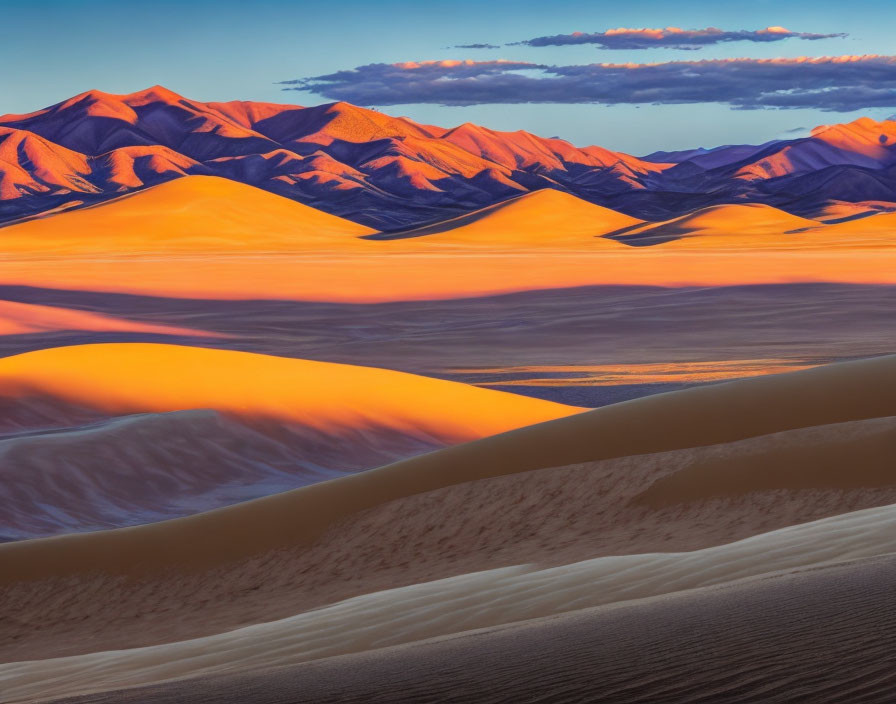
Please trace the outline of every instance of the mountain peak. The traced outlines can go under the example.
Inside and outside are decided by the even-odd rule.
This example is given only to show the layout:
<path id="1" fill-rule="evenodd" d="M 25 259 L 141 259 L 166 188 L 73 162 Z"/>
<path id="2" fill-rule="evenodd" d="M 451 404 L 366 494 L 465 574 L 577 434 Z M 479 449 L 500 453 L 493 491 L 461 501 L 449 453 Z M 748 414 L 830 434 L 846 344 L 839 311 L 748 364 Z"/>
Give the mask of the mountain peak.
<path id="1" fill-rule="evenodd" d="M 169 104 L 175 104 L 183 100 L 184 97 L 160 85 L 155 85 L 148 88 L 121 97 L 128 103 L 141 105 L 156 102 L 161 102 Z"/>
<path id="2" fill-rule="evenodd" d="M 582 202 L 609 206 L 614 211 L 664 221 L 706 206 L 752 200 L 781 206 L 796 213 L 809 212 L 823 201 L 896 201 L 896 122 L 862 118 L 846 124 L 818 127 L 811 136 L 757 145 L 734 145 L 676 153 L 660 152 L 645 160 L 597 146 L 579 147 L 563 140 L 542 138 L 524 130 L 498 131 L 469 122 L 447 129 L 340 101 L 309 107 L 248 101 L 208 102 L 192 101 L 159 84 L 126 95 L 89 90 L 61 103 L 29 114 L 0 116 L 0 127 L 24 132 L 4 139 L 6 158 L 0 173 L 0 223 L 76 201 L 90 205 L 138 188 L 189 175 L 203 174 L 225 177 L 394 232 L 501 203 L 511 196 L 532 192 L 531 199 L 504 206 L 501 218 L 530 206 L 545 210 L 580 208 Z M 590 210 L 582 216 L 592 220 L 616 218 Z"/>

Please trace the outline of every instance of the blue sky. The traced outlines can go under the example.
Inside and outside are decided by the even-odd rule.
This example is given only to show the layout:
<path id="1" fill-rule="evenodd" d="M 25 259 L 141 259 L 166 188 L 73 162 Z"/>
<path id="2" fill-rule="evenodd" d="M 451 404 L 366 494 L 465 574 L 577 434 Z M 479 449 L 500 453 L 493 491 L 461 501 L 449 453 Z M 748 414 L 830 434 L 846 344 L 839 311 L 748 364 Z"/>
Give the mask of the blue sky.
<path id="1" fill-rule="evenodd" d="M 157 83 L 197 100 L 248 99 L 311 105 L 329 100 L 311 93 L 283 91 L 277 81 L 325 74 L 368 64 L 447 59 L 508 60 L 564 65 L 600 62 L 646 62 L 744 57 L 759 58 L 855 54 L 892 54 L 892 0 L 880 0 L 745 0 L 739 3 L 656 0 L 613 2 L 499 0 L 409 3 L 403 0 L 316 2 L 269 0 L 246 2 L 219 0 L 132 2 L 120 0 L 0 0 L 0 113 L 28 112 L 91 88 L 125 94 Z M 525 129 L 546 136 L 560 136 L 581 145 L 596 144 L 641 155 L 654 150 L 769 140 L 795 128 L 849 120 L 863 114 L 882 119 L 896 109 L 872 108 L 849 113 L 804 109 L 782 110 L 734 110 L 724 104 L 689 104 L 682 105 L 506 104 L 453 107 L 427 104 L 384 106 L 384 111 L 420 121 L 448 126 L 468 121 L 503 130 Z M 603 31 L 615 27 L 670 27 L 754 30 L 777 24 L 798 32 L 826 33 L 847 32 L 849 37 L 807 41 L 792 39 L 771 43 L 740 42 L 714 45 L 693 52 L 664 49 L 605 51 L 590 45 L 544 47 L 502 45 L 545 35 Z M 453 45 L 481 42 L 501 45 L 499 50 L 451 49 Z"/>

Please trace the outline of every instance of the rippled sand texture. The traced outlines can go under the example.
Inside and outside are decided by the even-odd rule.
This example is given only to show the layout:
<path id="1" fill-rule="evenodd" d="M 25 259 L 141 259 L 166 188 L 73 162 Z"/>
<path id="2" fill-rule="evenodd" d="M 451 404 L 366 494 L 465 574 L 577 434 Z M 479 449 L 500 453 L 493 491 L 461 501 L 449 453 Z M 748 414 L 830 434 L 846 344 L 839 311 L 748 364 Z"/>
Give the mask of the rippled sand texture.
<path id="1" fill-rule="evenodd" d="M 98 204 L 4 227 L 0 283 L 0 701 L 41 702 L 83 695 L 86 701 L 322 701 L 891 702 L 896 700 L 891 609 L 896 527 L 896 321 L 896 240 L 886 207 L 854 220 L 820 209 L 816 220 L 757 204 L 716 205 L 656 223 L 637 219 L 547 188 L 423 227 L 384 233 L 244 184 L 208 176 L 187 176 Z"/>
<path id="2" fill-rule="evenodd" d="M 437 654 L 469 637 L 471 653 L 485 640 L 462 633 L 522 622 L 531 649 L 564 647 L 553 630 L 627 617 L 629 642 L 651 637 L 640 610 L 671 602 L 662 623 L 673 623 L 696 604 L 710 604 L 706 625 L 716 618 L 715 646 L 703 656 L 714 669 L 736 652 L 742 633 L 718 627 L 718 618 L 749 620 L 749 605 L 768 587 L 781 599 L 780 632 L 801 634 L 809 602 L 793 604 L 793 583 L 812 591 L 818 574 L 835 574 L 834 584 L 852 583 L 851 567 L 892 553 L 896 489 L 896 357 L 885 357 L 690 389 L 618 404 L 447 448 L 385 467 L 196 516 L 139 527 L 0 545 L 8 636 L 0 679 L 12 700 L 45 699 L 195 677 L 245 677 L 223 700 L 254 684 L 266 668 L 290 666 L 272 679 L 271 697 L 283 686 L 314 687 L 325 697 L 358 697 L 401 650 L 376 650 L 436 637 L 418 656 L 437 692 L 444 663 Z M 352 676 L 358 691 L 314 678 L 321 668 L 348 666 L 368 652 Z M 730 690 L 720 682 L 719 695 L 731 697 L 766 686 L 735 669 Z M 658 683 L 677 697 L 706 681 L 681 663 L 680 685 Z M 694 655 L 672 645 L 671 662 L 684 663 Z M 153 693 L 188 692 L 190 678 Z M 864 586 L 859 599 L 881 599 L 874 582 Z M 488 676 L 486 669 L 472 669 L 467 687 Z M 879 647 L 886 634 L 868 634 L 869 647 Z M 629 657 L 619 671 L 637 672 L 638 662 Z M 536 621 L 564 613 L 571 622 Z M 736 603 L 728 617 L 718 613 L 733 598 Z M 317 665 L 296 668 L 296 663 L 322 659 Z M 546 674 L 563 663 L 545 663 Z M 364 662 L 385 662 L 381 670 Z"/>

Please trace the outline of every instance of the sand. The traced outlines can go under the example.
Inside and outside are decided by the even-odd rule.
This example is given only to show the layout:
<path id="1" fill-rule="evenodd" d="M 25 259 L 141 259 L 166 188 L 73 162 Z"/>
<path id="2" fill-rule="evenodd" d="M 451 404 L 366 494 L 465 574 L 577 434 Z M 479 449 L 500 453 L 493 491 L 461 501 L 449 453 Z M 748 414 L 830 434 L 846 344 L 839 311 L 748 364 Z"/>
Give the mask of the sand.
<path id="1" fill-rule="evenodd" d="M 189 518 L 128 529 L 0 545 L 7 572 L 4 661 L 169 643 L 219 633 L 255 623 L 284 619 L 340 600 L 521 564 L 568 569 L 570 565 L 614 556 L 704 550 L 769 531 L 795 530 L 798 560 L 810 553 L 801 547 L 813 535 L 788 526 L 896 502 L 892 467 L 894 396 L 889 384 L 894 358 L 883 358 L 705 387 L 620 404 L 437 452 L 377 470 Z M 849 524 L 838 540 L 820 539 L 817 560 L 838 559 L 855 548 L 888 551 L 887 544 L 863 539 L 857 524 Z M 689 479 L 712 465 L 720 476 L 715 495 Z M 723 578 L 744 575 L 743 566 L 728 568 L 716 552 L 706 564 L 719 566 Z M 554 470 L 570 452 L 592 455 L 588 464 Z M 669 481 L 677 485 L 674 501 L 655 501 L 656 488 Z M 745 563 L 760 571 L 769 552 L 768 545 Z M 644 455 L 674 441 L 691 445 Z M 621 430 L 637 417 L 636 433 L 625 436 Z M 734 427 L 745 439 L 722 437 Z M 750 458 L 733 467 L 727 460 L 733 456 Z M 661 573 L 659 584 L 671 583 L 670 573 Z M 817 398 L 838 399 L 839 403 L 819 404 Z M 832 470 L 849 466 L 845 479 Z M 636 580 L 621 588 L 638 590 Z M 701 573 L 691 565 L 685 575 Z M 594 461 L 601 454 L 618 457 Z"/>
<path id="2" fill-rule="evenodd" d="M 336 521 L 386 501 L 467 481 L 547 467 L 727 442 L 789 429 L 893 415 L 896 410 L 896 357 L 884 357 L 659 394 L 484 438 L 378 469 L 232 507 L 173 521 L 123 530 L 0 546 L 0 556 L 10 568 L 0 580 L 34 579 L 51 575 L 63 576 L 100 570 L 116 574 L 143 573 L 179 565 L 196 569 L 212 567 L 272 549 L 312 540 Z M 0 369 L 0 389 L 47 389 L 59 384 L 59 368 L 73 358 L 52 350 L 9 358 Z M 243 389 L 242 398 L 257 398 L 268 407 L 284 412 L 286 400 L 281 378 L 269 375 L 267 382 L 234 374 L 235 383 L 224 390 L 214 386 L 213 393 L 227 396 Z M 64 393 L 87 393 L 105 403 L 119 404 L 128 394 L 112 382 L 96 390 L 85 373 L 62 385 Z M 170 378 L 141 384 L 166 403 L 172 391 L 182 398 L 186 389 L 210 390 L 196 366 L 195 385 L 182 387 Z M 415 405 L 398 403 L 392 388 L 380 407 L 402 414 Z M 198 354 L 226 354 L 241 365 L 251 362 L 252 355 L 194 350 Z M 121 379 L 112 366 L 93 378 Z M 456 393 L 491 393 L 462 386 Z M 384 373 L 357 368 L 352 373 L 364 375 Z M 271 394 L 270 400 L 258 391 L 263 382 Z M 325 405 L 315 411 L 318 420 L 329 409 Z M 194 384 L 191 374 L 185 370 L 184 382 Z M 329 394 L 331 389 L 317 380 L 318 388 Z M 24 375 L 9 380 L 13 369 Z M 52 363 L 45 365 L 34 362 L 45 357 Z M 279 360 L 282 365 L 295 365 L 294 360 Z M 405 401 L 414 401 L 413 386 Z M 508 396 L 508 403 L 516 404 L 518 397 Z M 86 359 L 83 348 L 72 348 Z M 32 374 L 26 387 L 21 380 Z"/>
<path id="3" fill-rule="evenodd" d="M 364 595 L 279 621 L 260 624 L 206 638 L 132 650 L 90 653 L 82 656 L 0 665 L 0 683 L 10 699 L 80 693 L 189 676 L 204 676 L 241 670 L 247 672 L 375 649 L 598 606 L 646 598 L 730 582 L 759 575 L 885 555 L 896 549 L 896 507 L 890 506 L 841 515 L 768 533 L 738 542 L 688 553 L 661 553 L 605 557 L 543 570 L 528 565 L 496 569 Z"/>
<path id="4" fill-rule="evenodd" d="M 766 206 L 718 206 L 711 217 L 703 210 L 676 224 L 636 226 L 674 228 L 675 235 L 651 246 L 630 246 L 604 236 L 625 230 L 626 217 L 551 190 L 523 196 L 494 209 L 467 216 L 429 235 L 385 240 L 367 239 L 372 230 L 249 186 L 214 177 L 191 175 L 97 206 L 3 227 L 6 256 L 0 266 L 0 284 L 189 298 L 258 299 L 358 302 L 432 300 L 589 285 L 721 286 L 810 282 L 881 284 L 896 283 L 896 243 L 889 228 L 876 228 L 859 236 L 839 234 L 829 226 L 791 216 Z M 741 235 L 744 222 L 756 231 Z"/>
<path id="5" fill-rule="evenodd" d="M 891 556 L 853 561 L 748 580 L 430 640 L 248 674 L 225 674 L 67 699 L 65 703 L 115 704 L 136 700 L 150 704 L 173 704 L 187 699 L 198 703 L 251 701 L 259 704 L 416 702 L 427 700 L 450 702 L 594 702 L 616 704 L 717 702 L 727 704 L 799 702 L 889 704 L 896 693 L 896 640 L 891 605 L 896 563 Z"/>
<path id="6" fill-rule="evenodd" d="M 52 400 L 109 414 L 121 414 L 211 408 L 243 418 L 285 420 L 327 432 L 387 428 L 451 443 L 485 436 L 573 413 L 580 409 L 529 398 L 384 369 L 291 359 L 233 351 L 158 344 L 132 344 L 84 345 L 47 349 L 0 359 L 0 398 Z"/>

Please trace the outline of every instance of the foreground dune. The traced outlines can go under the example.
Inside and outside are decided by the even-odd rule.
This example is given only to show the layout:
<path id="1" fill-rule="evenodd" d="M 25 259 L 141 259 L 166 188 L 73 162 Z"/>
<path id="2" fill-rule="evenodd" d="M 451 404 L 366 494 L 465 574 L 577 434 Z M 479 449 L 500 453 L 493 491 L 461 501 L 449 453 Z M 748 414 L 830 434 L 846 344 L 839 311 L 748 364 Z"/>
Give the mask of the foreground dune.
<path id="1" fill-rule="evenodd" d="M 390 646 L 593 607 L 714 585 L 765 574 L 888 554 L 896 550 L 896 507 L 890 506 L 837 516 L 752 537 L 743 541 L 689 553 L 613 556 L 541 570 L 530 566 L 506 567 L 362 596 L 276 622 L 265 623 L 214 636 L 153 647 L 0 665 L 0 682 L 11 700 L 87 693 L 188 676 L 201 676 L 238 671 L 247 672 Z"/>
<path id="2" fill-rule="evenodd" d="M 187 700 L 201 704 L 238 703 L 390 704 L 461 697 L 486 704 L 508 701 L 619 704 L 691 704 L 709 696 L 714 703 L 741 704 L 760 701 L 775 704 L 800 700 L 828 704 L 845 701 L 890 704 L 896 687 L 894 611 L 890 608 L 896 563 L 892 556 L 857 560 L 743 580 L 737 582 L 559 615 L 410 644 L 326 659 L 250 674 L 232 673 L 96 694 L 70 701 L 111 704 L 135 701 L 158 704 Z"/>
<path id="3" fill-rule="evenodd" d="M 0 545 L 8 638 L 0 647 L 4 660 L 25 660 L 182 641 L 290 617 L 346 599 L 494 569 L 535 562 L 540 570 L 611 556 L 703 550 L 765 532 L 896 502 L 893 470 L 896 358 L 886 357 L 691 389 L 619 404 L 460 445 L 375 470 L 187 518 L 138 527 Z M 848 536 L 832 543 L 831 560 L 853 548 Z M 576 600 L 562 598 L 555 608 L 565 610 Z M 473 613 L 490 610 L 473 597 Z M 636 580 L 619 589 L 640 589 Z M 845 534 L 861 530 L 851 523 Z"/>
<path id="4" fill-rule="evenodd" d="M 311 540 L 337 520 L 383 502 L 461 482 L 541 468 L 727 442 L 792 429 L 896 414 L 896 357 L 883 357 L 697 388 L 643 398 L 492 436 L 369 472 L 189 518 L 126 530 L 0 546 L 0 553 L 9 567 L 3 581 L 104 570 L 123 574 L 179 564 L 197 569 L 236 560 L 262 551 Z M 76 403 L 83 400 L 117 412 L 134 411 L 137 404 L 151 404 L 154 411 L 212 403 L 222 410 L 301 419 L 313 427 L 389 424 L 453 438 L 514 427 L 500 405 L 514 412 L 518 426 L 528 417 L 568 415 L 576 409 L 505 394 L 477 425 L 453 414 L 493 397 L 494 392 L 392 372 L 266 357 L 263 371 L 251 354 L 149 345 L 111 345 L 45 350 L 0 361 L 0 394 L 52 394 Z M 411 415 L 421 389 L 428 384 L 445 390 L 441 409 L 422 416 Z M 133 377 L 134 364 L 115 354 L 120 349 L 150 358 L 166 375 Z M 217 355 L 227 357 L 232 385 L 219 387 L 219 373 L 210 378 L 202 362 Z M 356 393 L 364 410 L 346 414 Z M 293 407 L 297 398 L 314 399 L 313 406 Z M 339 374 L 323 377 L 328 368 Z M 290 375 L 274 373 L 286 368 Z"/>

